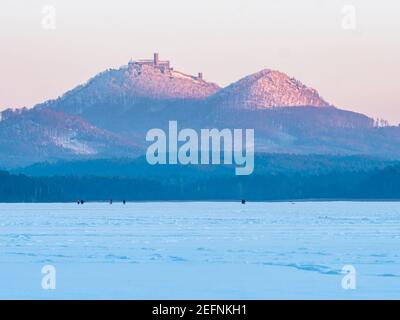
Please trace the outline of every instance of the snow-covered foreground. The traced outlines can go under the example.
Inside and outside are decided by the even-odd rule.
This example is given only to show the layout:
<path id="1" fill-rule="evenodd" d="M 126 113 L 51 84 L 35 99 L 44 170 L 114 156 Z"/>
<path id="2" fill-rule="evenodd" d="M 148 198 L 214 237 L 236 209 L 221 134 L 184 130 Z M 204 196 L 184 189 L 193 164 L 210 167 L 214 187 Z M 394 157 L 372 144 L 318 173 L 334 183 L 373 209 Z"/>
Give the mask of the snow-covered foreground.
<path id="1" fill-rule="evenodd" d="M 264 203 L 190 202 L 178 203 L 122 203 L 50 204 L 0 204 L 0 298 L 32 298 L 61 299 L 65 298 L 156 299 L 321 299 L 400 298 L 400 202 L 328 202 Z M 42 276 L 41 270 L 44 265 L 53 265 L 56 269 L 56 290 L 44 290 L 41 285 Z M 356 270 L 356 290 L 342 289 L 343 265 L 353 265 Z"/>

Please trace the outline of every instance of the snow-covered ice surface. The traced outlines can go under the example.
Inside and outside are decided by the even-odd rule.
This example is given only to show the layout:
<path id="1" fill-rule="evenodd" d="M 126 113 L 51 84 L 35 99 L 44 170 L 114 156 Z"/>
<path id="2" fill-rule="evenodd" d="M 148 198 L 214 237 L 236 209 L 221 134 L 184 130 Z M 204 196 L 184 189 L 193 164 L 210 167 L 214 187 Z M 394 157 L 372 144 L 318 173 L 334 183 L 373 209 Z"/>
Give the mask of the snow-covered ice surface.
<path id="1" fill-rule="evenodd" d="M 301 202 L 251 203 L 243 204 L 226 202 L 122 203 L 49 204 L 0 204 L 0 298 L 91 299 L 297 299 L 367 299 L 400 298 L 400 202 Z M 55 290 L 43 290 L 41 286 L 41 268 L 45 265 L 54 265 L 57 273 Z M 356 290 L 342 289 L 342 267 L 349 264 L 356 268 Z"/>

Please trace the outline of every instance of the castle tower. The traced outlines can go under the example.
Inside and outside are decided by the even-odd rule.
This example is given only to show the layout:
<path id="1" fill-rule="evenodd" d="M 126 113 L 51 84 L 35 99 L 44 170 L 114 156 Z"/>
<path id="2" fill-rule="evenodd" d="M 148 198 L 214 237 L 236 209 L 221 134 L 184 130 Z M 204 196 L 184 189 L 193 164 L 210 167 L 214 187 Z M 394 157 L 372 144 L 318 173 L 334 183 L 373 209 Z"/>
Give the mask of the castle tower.
<path id="1" fill-rule="evenodd" d="M 199 71 L 197 79 L 199 80 L 203 80 L 203 74 L 204 73 L 200 72 Z"/>
<path id="2" fill-rule="evenodd" d="M 154 65 L 158 65 L 159 61 L 159 57 L 158 53 L 154 53 L 154 61 L 153 59 Z"/>

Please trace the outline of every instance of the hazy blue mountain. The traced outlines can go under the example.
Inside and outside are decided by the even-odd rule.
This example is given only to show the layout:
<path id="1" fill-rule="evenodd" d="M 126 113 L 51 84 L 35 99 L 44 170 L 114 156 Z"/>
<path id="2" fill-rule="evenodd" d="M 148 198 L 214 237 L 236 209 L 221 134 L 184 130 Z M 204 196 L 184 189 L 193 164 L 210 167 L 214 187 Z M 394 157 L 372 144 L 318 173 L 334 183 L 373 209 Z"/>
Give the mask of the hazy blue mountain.
<path id="1" fill-rule="evenodd" d="M 3 118 L 0 124 L 0 144 L 1 164 L 10 167 L 42 161 L 50 160 L 71 159 L 89 159 L 101 157 L 127 156 L 138 155 L 144 151 L 130 139 L 127 139 L 114 133 L 96 127 L 79 117 L 48 109 L 34 109 L 30 110 L 24 110 L 13 113 L 8 112 L 7 118 Z"/>
<path id="2" fill-rule="evenodd" d="M 95 76 L 86 83 L 71 90 L 55 100 L 50 100 L 36 106 L 30 110 L 5 111 L 1 113 L 0 130 L 0 166 L 7 168 L 51 160 L 90 159 L 125 157 L 132 158 L 144 153 L 147 146 L 145 135 L 150 128 L 161 128 L 166 129 L 170 120 L 178 120 L 178 128 L 254 128 L 256 152 L 304 154 L 357 155 L 383 156 L 392 159 L 400 158 L 400 127 L 375 128 L 373 119 L 361 114 L 336 108 L 322 98 L 317 91 L 280 72 L 267 69 L 246 77 L 224 88 L 204 80 L 201 74 L 194 76 L 171 69 L 169 61 L 133 61 L 118 69 L 110 69 Z"/>

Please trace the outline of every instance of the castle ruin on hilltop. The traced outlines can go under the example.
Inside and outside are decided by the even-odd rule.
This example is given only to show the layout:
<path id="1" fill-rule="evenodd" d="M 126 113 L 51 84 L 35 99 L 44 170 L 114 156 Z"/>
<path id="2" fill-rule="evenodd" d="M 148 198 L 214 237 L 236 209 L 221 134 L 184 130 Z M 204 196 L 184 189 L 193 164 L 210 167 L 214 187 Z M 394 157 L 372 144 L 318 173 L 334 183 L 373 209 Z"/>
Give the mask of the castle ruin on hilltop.
<path id="1" fill-rule="evenodd" d="M 173 72 L 173 68 L 170 65 L 170 61 L 168 60 L 160 60 L 159 58 L 159 54 L 154 52 L 153 59 L 144 59 L 133 61 L 132 59 L 129 63 L 129 65 L 134 64 L 140 65 L 141 66 L 145 65 L 147 66 L 151 66 L 158 69 L 163 73 Z M 197 80 L 203 80 L 203 73 L 199 72 L 197 76 L 192 77 Z"/>
<path id="2" fill-rule="evenodd" d="M 152 66 L 158 68 L 162 72 L 168 71 L 172 71 L 173 70 L 170 66 L 170 61 L 166 60 L 159 60 L 159 55 L 158 53 L 154 53 L 154 55 L 153 59 L 148 59 L 138 60 L 134 62 L 140 65 L 145 65 Z"/>

